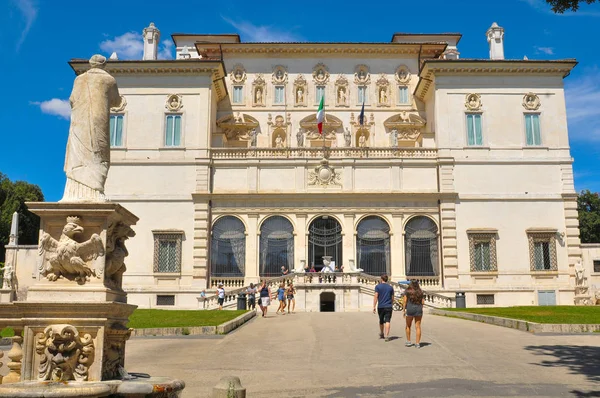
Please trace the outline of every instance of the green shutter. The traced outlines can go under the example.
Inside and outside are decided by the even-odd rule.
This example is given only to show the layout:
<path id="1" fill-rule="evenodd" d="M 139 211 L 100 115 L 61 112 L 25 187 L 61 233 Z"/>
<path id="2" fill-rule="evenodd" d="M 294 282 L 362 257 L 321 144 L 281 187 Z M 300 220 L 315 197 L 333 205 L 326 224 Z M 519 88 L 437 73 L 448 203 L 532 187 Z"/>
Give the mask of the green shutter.
<path id="1" fill-rule="evenodd" d="M 482 115 L 476 114 L 478 115 L 474 115 L 475 127 L 475 145 L 483 145 L 482 133 L 481 116 Z"/>
<path id="2" fill-rule="evenodd" d="M 469 146 L 475 145 L 475 141 L 474 122 L 474 116 L 476 115 L 468 114 L 466 117 L 467 126 L 468 140 L 467 142 Z"/>
<path id="3" fill-rule="evenodd" d="M 165 140 L 165 146 L 172 146 L 173 144 L 173 116 L 171 115 L 167 115 L 166 119 Z"/>
<path id="4" fill-rule="evenodd" d="M 525 116 L 526 136 L 526 145 L 531 146 L 529 145 L 534 145 L 534 135 L 532 119 L 533 119 L 531 114 L 526 114 Z"/>
<path id="5" fill-rule="evenodd" d="M 180 146 L 181 144 L 181 116 L 179 115 L 175 115 L 174 118 L 174 123 L 173 142 L 173 146 Z"/>
<path id="6" fill-rule="evenodd" d="M 122 145 L 122 139 L 123 119 L 124 119 L 123 115 L 120 115 L 116 117 L 116 127 L 114 144 L 113 145 L 117 147 L 121 147 Z"/>
<path id="7" fill-rule="evenodd" d="M 539 115 L 535 114 L 536 115 L 531 115 L 532 117 L 533 137 L 534 145 L 541 145 L 541 139 L 540 126 Z"/>

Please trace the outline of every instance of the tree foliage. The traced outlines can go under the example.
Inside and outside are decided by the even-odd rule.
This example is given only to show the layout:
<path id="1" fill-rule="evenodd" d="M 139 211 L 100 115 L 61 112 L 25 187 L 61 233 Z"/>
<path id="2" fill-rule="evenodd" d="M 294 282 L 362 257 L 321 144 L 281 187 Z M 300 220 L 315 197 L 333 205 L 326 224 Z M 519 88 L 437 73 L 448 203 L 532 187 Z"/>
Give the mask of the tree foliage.
<path id="1" fill-rule="evenodd" d="M 582 243 L 600 243 L 600 197 L 598 193 L 594 193 L 586 190 L 580 192 L 577 198 L 580 229 L 580 237 Z"/>
<path id="2" fill-rule="evenodd" d="M 15 211 L 19 213 L 19 244 L 37 244 L 39 231 L 39 217 L 29 211 L 24 202 L 33 201 L 44 201 L 44 197 L 40 188 L 36 185 L 21 181 L 11 182 L 6 175 L 0 172 L 0 262 L 5 261 L 5 245 L 8 243 L 9 239 L 12 216 Z"/>
<path id="3" fill-rule="evenodd" d="M 596 0 L 546 0 L 548 4 L 552 6 L 552 10 L 553 12 L 562 14 L 566 11 L 571 11 L 576 12 L 579 8 L 580 4 L 584 3 L 591 4 L 596 2 Z"/>

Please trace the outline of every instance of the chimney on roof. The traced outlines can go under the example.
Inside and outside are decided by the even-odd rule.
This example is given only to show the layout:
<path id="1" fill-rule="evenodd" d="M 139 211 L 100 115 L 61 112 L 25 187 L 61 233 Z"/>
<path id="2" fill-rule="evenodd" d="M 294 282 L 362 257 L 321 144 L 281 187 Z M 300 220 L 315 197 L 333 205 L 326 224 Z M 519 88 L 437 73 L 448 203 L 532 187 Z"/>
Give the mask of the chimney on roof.
<path id="1" fill-rule="evenodd" d="M 503 60 L 504 58 L 503 37 L 504 39 L 504 29 L 495 22 L 490 26 L 486 33 L 489 46 L 490 60 Z"/>
<path id="2" fill-rule="evenodd" d="M 143 51 L 143 60 L 156 60 L 158 52 L 158 45 L 160 38 L 160 32 L 155 26 L 152 21 L 148 27 L 144 28 L 143 33 L 144 46 Z"/>

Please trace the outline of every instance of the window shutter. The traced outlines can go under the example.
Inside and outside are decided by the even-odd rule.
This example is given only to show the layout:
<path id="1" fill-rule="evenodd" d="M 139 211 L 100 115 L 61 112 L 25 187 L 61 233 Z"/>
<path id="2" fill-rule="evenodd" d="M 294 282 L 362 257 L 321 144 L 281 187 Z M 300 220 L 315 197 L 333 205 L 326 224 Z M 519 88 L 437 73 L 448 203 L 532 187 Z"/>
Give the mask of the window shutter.
<path id="1" fill-rule="evenodd" d="M 478 115 L 474 115 L 475 127 L 475 145 L 483 145 L 482 133 L 481 116 L 482 115 L 476 114 Z"/>
<path id="2" fill-rule="evenodd" d="M 529 145 L 534 145 L 534 140 L 533 136 L 534 136 L 533 132 L 532 123 L 532 115 L 525 115 L 526 135 L 526 144 Z"/>
<path id="3" fill-rule="evenodd" d="M 539 119 L 539 115 L 531 115 L 532 119 L 533 136 L 533 140 L 535 145 L 541 145 L 540 123 Z"/>
<path id="4" fill-rule="evenodd" d="M 166 120 L 165 142 L 165 146 L 172 146 L 173 144 L 173 116 L 171 115 L 167 115 Z"/>
<path id="5" fill-rule="evenodd" d="M 181 117 L 180 115 L 176 115 L 175 117 L 174 115 L 174 124 L 173 145 L 175 146 L 180 146 L 181 144 Z"/>
<path id="6" fill-rule="evenodd" d="M 124 118 L 122 115 L 118 115 L 117 117 L 116 115 L 116 123 L 115 138 L 114 143 L 113 145 L 118 147 L 122 146 L 122 139 L 123 119 Z"/>
<path id="7" fill-rule="evenodd" d="M 475 144 L 474 120 L 474 115 L 470 114 L 466 116 L 467 124 L 468 141 L 468 145 L 470 146 Z"/>

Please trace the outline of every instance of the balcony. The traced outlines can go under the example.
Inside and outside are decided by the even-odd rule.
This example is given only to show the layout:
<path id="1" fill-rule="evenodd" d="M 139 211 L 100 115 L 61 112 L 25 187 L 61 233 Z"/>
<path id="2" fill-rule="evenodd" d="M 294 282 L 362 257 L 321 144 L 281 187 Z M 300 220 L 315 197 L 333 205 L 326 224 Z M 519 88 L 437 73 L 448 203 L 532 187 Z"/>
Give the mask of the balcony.
<path id="1" fill-rule="evenodd" d="M 332 159 L 357 158 L 368 158 L 372 159 L 393 158 L 428 159 L 435 159 L 437 156 L 437 149 L 431 148 L 392 148 L 386 147 L 384 148 L 213 148 L 210 150 L 212 159 L 218 160 L 222 159 L 226 160 L 233 159 L 319 159 L 325 157 Z"/>

